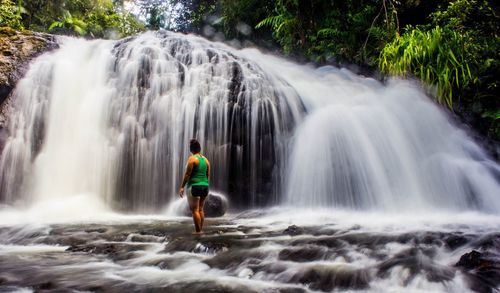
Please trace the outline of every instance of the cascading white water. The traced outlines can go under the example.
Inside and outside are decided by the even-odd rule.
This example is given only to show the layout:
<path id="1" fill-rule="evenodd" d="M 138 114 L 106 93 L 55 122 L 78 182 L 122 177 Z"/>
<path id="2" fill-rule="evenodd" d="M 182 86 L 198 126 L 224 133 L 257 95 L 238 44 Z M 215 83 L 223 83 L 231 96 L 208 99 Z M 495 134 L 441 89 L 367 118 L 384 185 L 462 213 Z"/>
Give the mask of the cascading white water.
<path id="1" fill-rule="evenodd" d="M 230 194 L 233 201 L 245 206 L 272 204 L 282 201 L 295 206 L 323 206 L 407 210 L 418 208 L 500 210 L 499 166 L 488 159 L 484 152 L 461 131 L 451 124 L 443 113 L 410 82 L 392 81 L 386 87 L 373 79 L 356 76 L 347 70 L 326 67 L 315 70 L 250 50 L 239 51 L 195 37 L 163 32 L 150 33 L 119 41 L 88 41 L 65 38 L 59 51 L 39 57 L 16 89 L 14 109 L 10 119 L 10 137 L 2 153 L 1 194 L 8 203 L 23 199 L 36 200 L 75 195 L 105 200 L 113 206 L 123 209 L 145 210 L 158 208 L 174 198 L 188 153 L 187 143 L 190 137 L 198 137 L 214 168 L 214 187 Z"/>
<path id="2" fill-rule="evenodd" d="M 120 41 L 90 41 L 68 38 L 61 40 L 61 49 L 38 58 L 15 90 L 9 119 L 10 137 L 0 155 L 0 291 L 34 291 L 38 289 L 76 291 L 263 292 L 388 292 L 481 292 L 499 287 L 497 282 L 500 175 L 499 167 L 411 82 L 394 80 L 385 85 L 340 68 L 300 66 L 252 49 L 239 51 L 200 38 L 164 32 L 151 32 Z M 207 219 L 204 237 L 191 236 L 192 219 L 174 217 L 170 214 L 126 215 L 110 211 L 108 207 L 135 212 L 159 211 L 175 197 L 191 137 L 198 137 L 213 166 L 213 188 L 225 192 L 232 203 L 245 207 L 281 204 L 277 207 L 248 211 L 218 219 Z M 468 268 L 469 263 L 459 264 L 471 250 L 480 255 L 481 267 Z M 33 205 L 24 210 L 9 205 L 18 201 Z M 427 213 L 423 209 L 440 211 Z"/>
<path id="3" fill-rule="evenodd" d="M 58 52 L 43 56 L 33 64 L 28 74 L 18 85 L 14 98 L 15 103 L 11 119 L 11 136 L 7 142 L 2 157 L 1 191 L 8 202 L 23 198 L 45 199 L 77 195 L 104 199 L 113 206 L 121 209 L 146 210 L 157 209 L 174 198 L 188 153 L 189 138 L 197 137 L 204 147 L 203 151 L 213 163 L 213 188 L 240 195 L 240 203 L 246 206 L 273 202 L 277 203 L 279 177 L 272 175 L 273 170 L 284 157 L 288 134 L 302 114 L 302 105 L 289 86 L 262 71 L 256 65 L 236 56 L 229 47 L 213 44 L 200 38 L 164 32 L 150 33 L 116 42 L 64 39 Z"/>
<path id="4" fill-rule="evenodd" d="M 391 80 L 386 87 L 370 78 L 359 77 L 345 69 L 326 67 L 315 70 L 311 68 L 298 67 L 280 60 L 273 62 L 258 60 L 259 64 L 273 64 L 263 68 L 268 72 L 278 74 L 295 88 L 307 108 L 308 115 L 295 134 L 287 179 L 286 202 L 294 206 L 329 206 L 353 208 L 368 208 L 380 210 L 440 210 L 444 209 L 461 210 L 475 209 L 497 213 L 500 211 L 500 167 L 493 161 L 460 129 L 454 126 L 440 109 L 425 96 L 420 88 L 409 81 Z"/>

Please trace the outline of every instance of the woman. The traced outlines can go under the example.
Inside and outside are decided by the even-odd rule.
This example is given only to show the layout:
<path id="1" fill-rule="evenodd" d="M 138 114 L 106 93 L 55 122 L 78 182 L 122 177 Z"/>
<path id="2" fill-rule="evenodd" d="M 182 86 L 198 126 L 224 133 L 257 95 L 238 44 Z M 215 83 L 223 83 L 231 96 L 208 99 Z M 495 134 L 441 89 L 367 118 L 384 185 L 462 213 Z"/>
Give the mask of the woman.
<path id="1" fill-rule="evenodd" d="M 204 220 L 204 204 L 209 192 L 210 164 L 207 158 L 201 155 L 201 147 L 199 142 L 195 139 L 191 139 L 190 144 L 190 152 L 193 154 L 189 157 L 181 187 L 179 191 L 179 195 L 182 199 L 184 192 L 184 187 L 187 183 L 188 190 L 188 194 L 187 198 L 192 215 L 195 227 L 195 232 L 192 234 L 201 234 L 202 232 Z"/>

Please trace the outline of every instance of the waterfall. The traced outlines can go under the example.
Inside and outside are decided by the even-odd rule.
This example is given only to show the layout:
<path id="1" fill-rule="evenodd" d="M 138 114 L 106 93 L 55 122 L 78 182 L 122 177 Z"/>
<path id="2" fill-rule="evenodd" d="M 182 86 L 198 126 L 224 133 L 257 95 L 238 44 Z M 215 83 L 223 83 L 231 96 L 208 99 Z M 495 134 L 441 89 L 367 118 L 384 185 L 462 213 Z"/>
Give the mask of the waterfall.
<path id="1" fill-rule="evenodd" d="M 174 200 L 189 152 L 189 138 L 199 138 L 204 153 L 213 163 L 212 188 L 229 195 L 234 206 L 255 207 L 284 203 L 294 206 L 327 206 L 360 209 L 395 210 L 438 209 L 500 211 L 500 168 L 484 152 L 411 82 L 394 80 L 384 85 L 370 78 L 355 75 L 347 70 L 330 67 L 316 69 L 299 65 L 252 50 L 237 50 L 193 36 L 158 31 L 118 41 L 62 39 L 60 50 L 39 57 L 15 89 L 9 124 L 9 137 L 1 156 L 0 199 L 6 203 L 29 202 L 77 195 L 103 201 L 118 210 L 153 211 Z"/>
<path id="2" fill-rule="evenodd" d="M 76 195 L 101 198 L 113 207 L 124 210 L 146 211 L 158 208 L 175 198 L 189 153 L 189 138 L 197 137 L 203 147 L 203 152 L 213 163 L 212 188 L 235 195 L 234 204 L 253 206 L 276 203 L 280 184 L 280 164 L 286 155 L 287 138 L 297 121 L 301 119 L 303 108 L 299 98 L 287 84 L 265 73 L 257 65 L 235 55 L 229 47 L 213 44 L 200 38 L 164 32 L 149 33 L 119 41 L 88 41 L 70 38 L 62 40 L 61 50 L 42 56 L 31 67 L 27 75 L 17 86 L 10 122 L 10 136 L 3 151 L 1 183 L 3 199 L 10 203 L 20 199 L 31 201 Z"/>

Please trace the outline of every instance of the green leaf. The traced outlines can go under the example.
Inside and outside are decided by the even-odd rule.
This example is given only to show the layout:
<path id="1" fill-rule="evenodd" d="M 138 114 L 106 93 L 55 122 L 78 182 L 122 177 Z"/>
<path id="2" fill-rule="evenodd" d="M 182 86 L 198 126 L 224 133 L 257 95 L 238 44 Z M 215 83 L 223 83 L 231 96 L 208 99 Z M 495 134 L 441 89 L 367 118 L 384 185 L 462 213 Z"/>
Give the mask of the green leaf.
<path id="1" fill-rule="evenodd" d="M 65 24 L 59 21 L 56 21 L 54 22 L 49 26 L 48 31 L 52 31 L 54 28 L 59 27 L 63 27 L 64 25 Z"/>
<path id="2" fill-rule="evenodd" d="M 483 113 L 482 116 L 484 118 L 490 118 L 494 120 L 499 120 L 500 118 L 500 109 L 499 109 L 495 111 L 488 111 Z"/>

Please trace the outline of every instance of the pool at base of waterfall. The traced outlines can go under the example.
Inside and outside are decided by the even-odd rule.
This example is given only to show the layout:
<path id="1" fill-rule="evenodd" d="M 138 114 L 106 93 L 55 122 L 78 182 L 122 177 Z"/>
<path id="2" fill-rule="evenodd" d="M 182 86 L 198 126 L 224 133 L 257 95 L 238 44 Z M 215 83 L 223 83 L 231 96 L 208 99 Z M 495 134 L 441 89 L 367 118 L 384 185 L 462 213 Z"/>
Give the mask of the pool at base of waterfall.
<path id="1" fill-rule="evenodd" d="M 198 236 L 192 235 L 192 220 L 186 217 L 140 216 L 115 215 L 109 218 L 59 222 L 22 221 L 22 211 L 10 212 L 19 216 L 17 223 L 0 226 L 0 292 L 32 292 L 59 290 L 74 292 L 335 292 L 497 292 L 500 282 L 500 217 L 479 213 L 399 214 L 360 212 L 330 209 L 324 210 L 299 210 L 280 207 L 227 215 L 223 218 L 206 220 L 205 234 Z"/>

